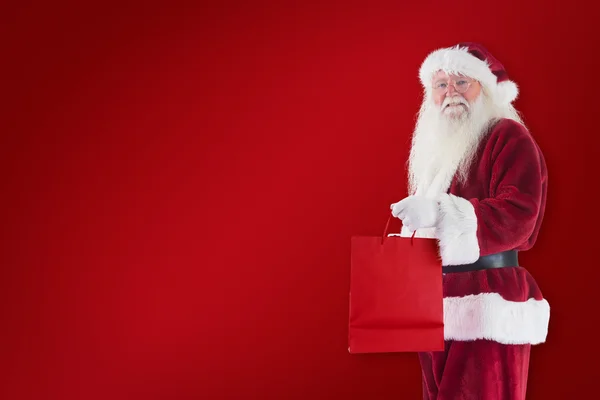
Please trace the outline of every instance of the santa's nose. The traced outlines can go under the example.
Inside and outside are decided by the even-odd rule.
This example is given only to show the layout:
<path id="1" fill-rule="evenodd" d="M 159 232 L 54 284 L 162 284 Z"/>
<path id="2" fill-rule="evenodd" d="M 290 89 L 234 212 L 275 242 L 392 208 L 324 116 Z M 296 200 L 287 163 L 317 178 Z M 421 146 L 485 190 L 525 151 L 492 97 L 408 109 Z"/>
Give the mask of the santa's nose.
<path id="1" fill-rule="evenodd" d="M 456 90 L 454 86 L 455 85 L 450 84 L 449 86 L 448 84 L 447 92 L 447 96 L 451 96 L 454 95 L 454 94 Z"/>

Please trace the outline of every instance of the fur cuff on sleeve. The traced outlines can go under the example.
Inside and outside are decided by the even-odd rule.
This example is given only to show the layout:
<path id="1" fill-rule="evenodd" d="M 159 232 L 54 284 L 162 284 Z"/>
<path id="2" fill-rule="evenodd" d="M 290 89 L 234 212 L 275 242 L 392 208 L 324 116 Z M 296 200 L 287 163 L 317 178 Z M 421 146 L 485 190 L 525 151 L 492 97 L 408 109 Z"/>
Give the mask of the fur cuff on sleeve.
<path id="1" fill-rule="evenodd" d="M 441 259 L 443 265 L 459 265 L 473 263 L 480 257 L 480 250 L 477 235 L 477 219 L 473 205 L 466 199 L 449 194 L 443 194 L 438 199 L 440 206 L 440 215 L 436 231 L 436 235 L 439 241 Z"/>

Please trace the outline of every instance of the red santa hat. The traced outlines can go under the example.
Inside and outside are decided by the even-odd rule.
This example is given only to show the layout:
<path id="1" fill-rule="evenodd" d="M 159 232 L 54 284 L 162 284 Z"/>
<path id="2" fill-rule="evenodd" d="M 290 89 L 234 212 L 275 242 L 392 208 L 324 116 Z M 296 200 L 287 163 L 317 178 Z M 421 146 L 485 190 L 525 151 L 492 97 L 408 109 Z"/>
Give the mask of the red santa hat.
<path id="1" fill-rule="evenodd" d="M 460 74 L 474 79 L 480 82 L 496 102 L 504 105 L 512 103 L 517 97 L 519 93 L 518 86 L 508 78 L 508 75 L 502 64 L 481 45 L 476 43 L 464 42 L 452 47 L 435 50 L 426 57 L 420 68 L 419 77 L 426 90 L 431 89 L 431 81 L 435 73 L 441 70 L 449 74 Z"/>

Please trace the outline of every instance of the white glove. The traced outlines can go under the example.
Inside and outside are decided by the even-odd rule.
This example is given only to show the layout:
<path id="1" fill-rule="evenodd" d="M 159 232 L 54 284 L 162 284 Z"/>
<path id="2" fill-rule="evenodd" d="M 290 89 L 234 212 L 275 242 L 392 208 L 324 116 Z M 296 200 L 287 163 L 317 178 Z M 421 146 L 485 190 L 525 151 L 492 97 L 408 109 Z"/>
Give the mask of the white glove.
<path id="1" fill-rule="evenodd" d="M 409 196 L 399 202 L 392 204 L 390 208 L 394 217 L 401 219 L 403 224 L 409 231 L 413 232 L 419 229 L 436 227 L 439 215 L 439 204 L 437 200 L 421 196 Z"/>

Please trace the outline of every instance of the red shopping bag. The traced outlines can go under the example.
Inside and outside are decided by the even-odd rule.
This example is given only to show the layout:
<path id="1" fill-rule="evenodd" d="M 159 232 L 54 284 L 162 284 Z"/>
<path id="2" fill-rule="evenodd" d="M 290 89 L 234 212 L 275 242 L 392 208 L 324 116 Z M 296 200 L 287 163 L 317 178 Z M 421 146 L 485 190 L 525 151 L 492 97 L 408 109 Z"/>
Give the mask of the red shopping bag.
<path id="1" fill-rule="evenodd" d="M 350 310 L 349 317 L 349 353 L 358 353 L 444 351 L 442 272 L 442 266 L 438 254 L 438 246 L 435 239 L 415 238 L 407 238 L 387 235 L 391 217 L 389 217 L 382 237 L 354 236 L 351 240 Z"/>

